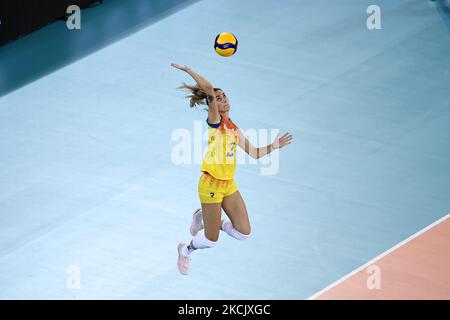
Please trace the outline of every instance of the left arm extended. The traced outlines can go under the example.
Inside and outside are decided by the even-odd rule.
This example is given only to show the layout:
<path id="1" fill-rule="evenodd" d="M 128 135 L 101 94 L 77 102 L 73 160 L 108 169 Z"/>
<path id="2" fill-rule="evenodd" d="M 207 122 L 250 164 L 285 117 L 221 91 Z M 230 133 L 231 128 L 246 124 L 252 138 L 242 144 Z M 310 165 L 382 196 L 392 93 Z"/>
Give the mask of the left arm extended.
<path id="1" fill-rule="evenodd" d="M 238 130 L 239 139 L 238 140 L 238 145 L 248 154 L 254 159 L 258 159 L 272 152 L 273 150 L 281 148 L 288 144 L 292 143 L 292 135 L 289 133 L 285 133 L 283 136 L 277 135 L 273 143 L 264 147 L 260 147 L 256 148 L 250 142 L 244 135 L 241 130 Z"/>

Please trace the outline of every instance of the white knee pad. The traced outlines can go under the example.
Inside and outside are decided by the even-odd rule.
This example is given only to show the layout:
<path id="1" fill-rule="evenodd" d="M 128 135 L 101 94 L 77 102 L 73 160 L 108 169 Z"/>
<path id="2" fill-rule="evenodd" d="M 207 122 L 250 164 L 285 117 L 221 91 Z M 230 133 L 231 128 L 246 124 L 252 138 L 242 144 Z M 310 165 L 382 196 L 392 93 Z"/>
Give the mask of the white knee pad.
<path id="1" fill-rule="evenodd" d="M 245 234 L 241 233 L 238 231 L 234 229 L 233 236 L 235 238 L 242 241 L 243 240 L 245 240 L 249 238 L 250 236 L 250 234 Z"/>
<path id="2" fill-rule="evenodd" d="M 244 234 L 236 230 L 233 226 L 231 222 L 232 221 L 227 220 L 223 222 L 222 226 L 222 230 L 223 230 L 229 235 L 234 238 L 238 240 L 246 240 L 248 237 L 249 239 L 250 234 Z"/>
<path id="3" fill-rule="evenodd" d="M 195 249 L 213 248 L 214 247 L 217 245 L 217 241 L 212 241 L 206 238 L 204 231 L 201 231 L 193 238 L 192 243 Z"/>

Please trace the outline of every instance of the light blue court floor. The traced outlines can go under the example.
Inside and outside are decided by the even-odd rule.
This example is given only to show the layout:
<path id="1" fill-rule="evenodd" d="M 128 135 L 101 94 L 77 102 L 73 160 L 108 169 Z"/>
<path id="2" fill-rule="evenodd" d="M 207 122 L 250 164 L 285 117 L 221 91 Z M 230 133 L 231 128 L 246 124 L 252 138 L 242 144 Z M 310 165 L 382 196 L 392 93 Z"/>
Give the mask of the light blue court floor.
<path id="1" fill-rule="evenodd" d="M 450 14 L 444 1 L 378 0 L 313 1 L 203 0 L 176 3 L 154 19 L 137 18 L 140 22 L 95 46 L 92 42 L 61 40 L 70 55 L 55 52 L 52 32 L 63 34 L 64 23 L 58 22 L 0 49 L 1 79 L 0 120 L 0 299 L 305 299 L 450 212 Z M 237 167 L 236 181 L 247 205 L 252 225 L 252 237 L 243 243 L 222 234 L 217 248 L 193 253 L 190 276 L 180 276 L 176 267 L 178 241 L 190 241 L 189 227 L 193 210 L 200 206 L 196 190 L 201 168 L 194 155 L 205 142 L 201 138 L 206 129 L 206 111 L 190 110 L 182 92 L 175 88 L 183 82 L 191 82 L 188 76 L 170 67 L 171 62 L 187 64 L 227 92 L 231 103 L 231 117 L 257 146 L 270 142 L 271 129 L 294 134 L 294 143 L 255 164 L 245 157 Z M 100 26 L 96 17 L 108 14 L 108 1 L 82 13 L 82 29 L 66 36 L 81 39 Z M 213 38 L 224 30 L 238 35 L 239 47 L 234 57 L 222 58 L 212 50 Z M 25 50 L 37 56 L 29 68 L 6 66 L 3 57 L 17 57 Z M 369 30 L 366 25 L 368 5 L 377 4 L 381 10 L 381 30 Z M 190 149 L 186 163 L 179 164 L 177 152 L 182 136 Z"/>

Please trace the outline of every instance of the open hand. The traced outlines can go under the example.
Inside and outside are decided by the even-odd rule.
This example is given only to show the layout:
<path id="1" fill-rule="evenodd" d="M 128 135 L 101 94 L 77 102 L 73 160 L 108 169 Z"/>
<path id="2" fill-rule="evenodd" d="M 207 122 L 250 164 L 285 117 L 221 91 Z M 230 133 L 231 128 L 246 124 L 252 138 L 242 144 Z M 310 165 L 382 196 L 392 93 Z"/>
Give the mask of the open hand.
<path id="1" fill-rule="evenodd" d="M 186 65 L 182 65 L 171 63 L 171 66 L 178 69 L 186 72 L 190 70 L 191 69 L 190 67 Z"/>
<path id="2" fill-rule="evenodd" d="M 293 138 L 291 134 L 289 133 L 285 133 L 281 138 L 279 133 L 272 144 L 272 145 L 274 149 L 278 149 L 283 147 L 286 145 L 291 143 Z"/>

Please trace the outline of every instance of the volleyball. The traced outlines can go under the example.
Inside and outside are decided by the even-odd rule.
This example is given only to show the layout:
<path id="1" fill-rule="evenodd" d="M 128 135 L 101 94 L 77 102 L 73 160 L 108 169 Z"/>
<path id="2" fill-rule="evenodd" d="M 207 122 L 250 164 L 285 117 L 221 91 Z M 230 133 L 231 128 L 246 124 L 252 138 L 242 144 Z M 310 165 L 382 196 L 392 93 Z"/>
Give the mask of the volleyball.
<path id="1" fill-rule="evenodd" d="M 238 45 L 238 41 L 236 37 L 231 33 L 226 32 L 222 32 L 216 36 L 214 43 L 214 48 L 217 53 L 222 56 L 227 57 L 231 56 L 236 52 Z"/>

